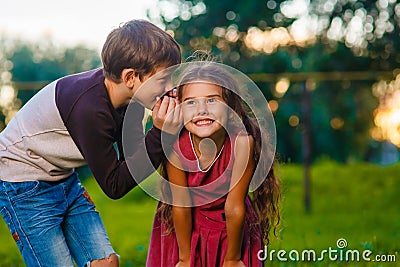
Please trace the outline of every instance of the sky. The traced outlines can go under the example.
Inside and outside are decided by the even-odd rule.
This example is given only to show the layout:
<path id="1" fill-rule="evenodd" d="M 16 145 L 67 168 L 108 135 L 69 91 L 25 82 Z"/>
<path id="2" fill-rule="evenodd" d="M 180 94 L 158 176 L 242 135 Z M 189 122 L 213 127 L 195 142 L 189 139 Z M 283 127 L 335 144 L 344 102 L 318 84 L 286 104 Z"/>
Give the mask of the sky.
<path id="1" fill-rule="evenodd" d="M 49 38 L 54 42 L 61 45 L 74 45 L 82 43 L 99 51 L 107 35 L 110 31 L 121 23 L 133 19 L 147 19 L 146 14 L 146 8 L 154 7 L 156 0 L 112 0 L 110 1 L 100 0 L 13 0 L 7 0 L 0 3 L 0 35 L 6 36 L 12 38 L 17 37 L 24 40 L 39 40 L 42 38 Z"/>

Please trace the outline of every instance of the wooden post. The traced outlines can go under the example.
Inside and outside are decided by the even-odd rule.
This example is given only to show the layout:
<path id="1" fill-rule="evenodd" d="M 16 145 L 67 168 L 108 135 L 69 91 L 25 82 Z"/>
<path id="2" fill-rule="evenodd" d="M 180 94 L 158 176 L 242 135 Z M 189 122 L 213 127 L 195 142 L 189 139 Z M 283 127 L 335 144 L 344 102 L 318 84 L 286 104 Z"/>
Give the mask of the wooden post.
<path id="1" fill-rule="evenodd" d="M 301 99 L 302 117 L 302 153 L 303 157 L 304 177 L 304 197 L 305 213 L 311 213 L 311 176 L 310 172 L 312 147 L 311 141 L 311 94 L 306 85 L 306 81 L 301 83 L 302 89 Z"/>

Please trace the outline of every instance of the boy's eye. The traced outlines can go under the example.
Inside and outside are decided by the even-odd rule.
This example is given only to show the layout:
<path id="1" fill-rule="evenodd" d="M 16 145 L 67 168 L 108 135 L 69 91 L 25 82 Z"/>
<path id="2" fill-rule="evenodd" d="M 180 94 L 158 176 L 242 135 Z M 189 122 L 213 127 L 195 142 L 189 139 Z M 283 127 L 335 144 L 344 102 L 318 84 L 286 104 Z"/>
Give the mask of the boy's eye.
<path id="1" fill-rule="evenodd" d="M 169 79 L 165 78 L 164 78 L 160 80 L 162 84 L 165 84 L 169 82 Z"/>

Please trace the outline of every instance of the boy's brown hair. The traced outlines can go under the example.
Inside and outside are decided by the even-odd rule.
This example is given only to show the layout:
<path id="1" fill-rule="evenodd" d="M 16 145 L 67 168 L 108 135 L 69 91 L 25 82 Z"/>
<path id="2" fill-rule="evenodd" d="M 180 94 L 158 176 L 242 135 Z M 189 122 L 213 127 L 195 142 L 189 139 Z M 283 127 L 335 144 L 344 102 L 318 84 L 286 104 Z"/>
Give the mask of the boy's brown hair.
<path id="1" fill-rule="evenodd" d="M 167 67 L 181 63 L 181 52 L 178 43 L 167 33 L 153 24 L 145 20 L 132 20 L 125 23 L 121 26 L 111 31 L 107 37 L 102 49 L 101 55 L 105 77 L 117 83 L 121 81 L 121 74 L 124 69 L 129 68 L 133 68 L 140 79 L 144 76 L 155 72 L 158 67 Z"/>

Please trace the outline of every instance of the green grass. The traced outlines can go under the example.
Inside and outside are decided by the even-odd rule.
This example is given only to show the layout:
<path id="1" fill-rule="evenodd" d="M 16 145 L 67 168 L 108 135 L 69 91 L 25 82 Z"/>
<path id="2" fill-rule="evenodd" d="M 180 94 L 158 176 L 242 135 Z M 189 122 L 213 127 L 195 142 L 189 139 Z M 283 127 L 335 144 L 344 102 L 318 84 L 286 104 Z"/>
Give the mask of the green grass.
<path id="1" fill-rule="evenodd" d="M 304 249 L 312 249 L 318 252 L 328 248 L 337 249 L 336 242 L 339 238 L 345 238 L 348 244 L 347 248 L 352 250 L 356 249 L 361 252 L 366 249 L 372 250 L 374 254 L 396 254 L 397 262 L 400 267 L 399 253 L 400 249 L 400 208 L 398 204 L 400 189 L 399 165 L 384 167 L 363 163 L 348 165 L 342 165 L 331 162 L 316 163 L 312 168 L 312 212 L 306 215 L 303 203 L 303 189 L 302 170 L 301 166 L 293 165 L 281 166 L 279 172 L 282 179 L 283 191 L 282 215 L 283 219 L 280 240 L 274 240 L 269 249 L 283 249 L 287 251 L 295 249 L 300 251 Z M 361 262 L 353 266 L 381 266 L 375 262 L 367 264 Z M 395 266 L 394 263 L 385 263 L 384 266 Z M 297 262 L 297 266 L 303 266 Z M 308 262 L 305 266 L 311 266 Z"/>
<path id="2" fill-rule="evenodd" d="M 329 261 L 327 255 L 324 262 L 311 263 L 307 262 L 278 262 L 275 252 L 273 262 L 267 262 L 267 266 L 400 266 L 400 204 L 400 164 L 384 167 L 363 163 L 356 163 L 348 165 L 343 165 L 328 161 L 313 164 L 311 173 L 312 181 L 312 207 L 310 215 L 305 213 L 303 202 L 303 171 L 301 165 L 289 164 L 278 166 L 277 172 L 282 180 L 283 193 L 281 230 L 279 234 L 279 239 L 272 238 L 268 251 L 281 249 L 289 253 L 292 249 L 300 252 L 305 249 L 314 249 L 318 253 L 327 248 L 337 249 L 336 242 L 339 238 L 345 238 L 348 244 L 347 249 L 362 251 L 368 249 L 373 252 L 372 257 L 378 254 L 396 254 L 397 263 L 357 262 L 350 263 L 334 261 Z M 84 183 L 92 197 L 103 219 L 107 231 L 114 247 L 121 257 L 121 266 L 144 266 L 156 203 L 153 199 L 145 195 L 139 188 L 135 189 L 122 199 L 117 201 L 109 200 L 101 191 L 93 179 L 88 179 Z M 4 222 L 0 219 L 0 266 L 24 266 L 13 240 L 9 234 Z"/>

